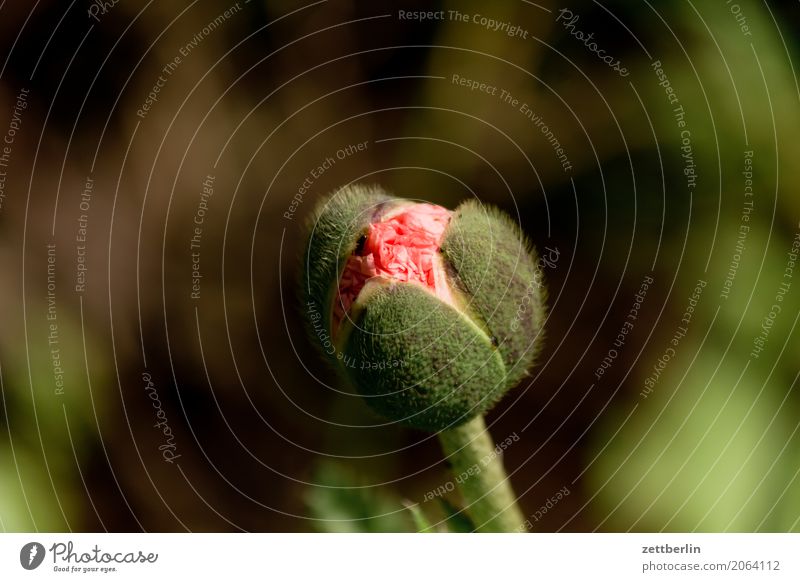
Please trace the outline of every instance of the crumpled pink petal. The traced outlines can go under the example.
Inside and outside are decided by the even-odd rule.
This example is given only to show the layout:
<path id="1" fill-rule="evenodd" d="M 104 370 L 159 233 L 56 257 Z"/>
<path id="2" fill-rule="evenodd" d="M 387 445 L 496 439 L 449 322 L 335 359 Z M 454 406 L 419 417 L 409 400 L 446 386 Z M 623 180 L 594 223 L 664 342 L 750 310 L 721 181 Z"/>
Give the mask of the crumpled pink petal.
<path id="1" fill-rule="evenodd" d="M 452 296 L 443 271 L 440 266 L 438 253 L 443 236 L 451 217 L 451 212 L 441 206 L 425 203 L 417 203 L 403 208 L 397 214 L 391 214 L 381 221 L 371 224 L 361 251 L 349 257 L 340 280 L 338 298 L 334 303 L 334 330 L 337 329 L 368 280 L 374 277 L 382 277 L 396 281 L 408 282 L 421 285 L 435 294 L 444 301 L 452 304 Z"/>

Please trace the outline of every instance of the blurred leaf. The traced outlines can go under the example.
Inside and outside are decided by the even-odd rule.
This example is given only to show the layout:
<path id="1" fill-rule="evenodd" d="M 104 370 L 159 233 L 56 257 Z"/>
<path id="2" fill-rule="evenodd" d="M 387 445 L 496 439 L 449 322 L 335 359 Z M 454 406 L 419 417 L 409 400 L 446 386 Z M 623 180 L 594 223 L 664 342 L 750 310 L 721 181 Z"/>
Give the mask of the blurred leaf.
<path id="1" fill-rule="evenodd" d="M 470 533 L 475 531 L 475 527 L 464 511 L 457 508 L 448 500 L 443 498 L 439 498 L 440 505 L 446 517 L 446 527 L 448 532 L 453 533 Z"/>
<path id="2" fill-rule="evenodd" d="M 53 531 L 64 531 L 68 529 L 62 510 L 73 505 L 72 489 L 67 487 L 59 487 L 58 491 L 59 499 L 55 498 L 50 481 L 54 476 L 49 477 L 46 469 L 40 458 L 26 449 L 15 444 L 13 452 L 7 444 L 3 443 L 0 447 L 0 466 L 5 467 L 0 473 L 0 531 L 9 532 Z M 56 481 L 57 485 L 63 485 L 63 482 Z"/>
<path id="3" fill-rule="evenodd" d="M 787 423 L 785 402 L 777 390 L 758 375 L 745 370 L 741 358 L 726 358 L 713 347 L 706 347 L 680 382 L 684 372 L 678 362 L 672 363 L 651 396 L 643 402 L 592 467 L 591 480 L 601 502 L 594 507 L 604 529 L 630 529 L 650 531 L 751 531 L 759 525 L 787 484 L 788 479 L 780 464 L 779 452 L 792 437 Z M 597 443 L 604 443 L 619 429 L 619 418 L 606 425 Z M 699 347 L 685 344 L 686 353 L 695 353 Z M 670 384 L 681 382 L 676 389 Z"/>
<path id="4" fill-rule="evenodd" d="M 412 518 L 417 529 L 417 533 L 433 533 L 432 527 L 423 512 L 418 505 L 407 501 L 404 504 L 411 514 Z"/>
<path id="5" fill-rule="evenodd" d="M 314 482 L 318 484 L 308 488 L 305 495 L 305 500 L 312 517 L 316 519 L 315 526 L 319 531 L 339 533 L 413 532 L 412 524 L 399 499 L 382 491 L 376 487 L 365 487 L 353 473 L 339 463 L 325 460 L 317 466 Z"/>
<path id="6" fill-rule="evenodd" d="M 765 517 L 765 522 L 758 531 L 783 532 L 791 532 L 800 533 L 800 442 L 796 442 L 794 447 L 788 449 L 783 467 L 789 482 L 787 488 L 776 501 L 776 509 Z"/>

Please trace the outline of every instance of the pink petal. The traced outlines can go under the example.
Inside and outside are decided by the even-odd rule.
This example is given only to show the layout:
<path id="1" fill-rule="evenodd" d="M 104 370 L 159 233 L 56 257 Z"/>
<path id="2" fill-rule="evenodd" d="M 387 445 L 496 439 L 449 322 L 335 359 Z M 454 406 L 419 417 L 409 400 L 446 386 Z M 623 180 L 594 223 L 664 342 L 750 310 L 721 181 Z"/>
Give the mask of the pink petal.
<path id="1" fill-rule="evenodd" d="M 336 330 L 369 278 L 378 276 L 397 281 L 411 281 L 419 283 L 445 301 L 453 301 L 443 270 L 438 265 L 441 240 L 450 220 L 451 212 L 434 204 L 420 203 L 409 206 L 385 221 L 370 224 L 360 255 L 349 256 L 339 284 L 339 295 L 334 305 L 334 325 Z"/>

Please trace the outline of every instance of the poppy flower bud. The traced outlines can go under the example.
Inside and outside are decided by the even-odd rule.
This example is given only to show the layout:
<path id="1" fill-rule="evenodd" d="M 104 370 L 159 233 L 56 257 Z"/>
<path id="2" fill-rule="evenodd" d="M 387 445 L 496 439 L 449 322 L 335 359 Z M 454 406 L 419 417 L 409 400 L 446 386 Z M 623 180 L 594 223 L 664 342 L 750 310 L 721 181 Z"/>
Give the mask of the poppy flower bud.
<path id="1" fill-rule="evenodd" d="M 320 204 L 312 218 L 306 256 L 304 291 L 313 336 L 370 406 L 386 418 L 414 427 L 437 432 L 455 426 L 487 411 L 528 373 L 539 348 L 544 316 L 544 291 L 535 253 L 517 226 L 504 213 L 470 200 L 452 211 L 436 205 L 391 197 L 377 187 L 352 186 L 340 189 Z"/>

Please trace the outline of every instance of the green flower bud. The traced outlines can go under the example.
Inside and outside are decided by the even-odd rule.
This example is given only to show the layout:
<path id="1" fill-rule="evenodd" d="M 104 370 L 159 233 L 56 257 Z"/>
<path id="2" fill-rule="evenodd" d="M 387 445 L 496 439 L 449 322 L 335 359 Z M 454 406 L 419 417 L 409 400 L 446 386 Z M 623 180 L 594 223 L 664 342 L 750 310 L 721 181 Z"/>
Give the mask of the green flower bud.
<path id="1" fill-rule="evenodd" d="M 475 202 L 464 202 L 453 213 L 438 206 L 393 198 L 376 187 L 353 186 L 341 189 L 320 204 L 312 220 L 306 258 L 304 288 L 313 337 L 372 408 L 389 419 L 418 428 L 437 432 L 455 426 L 489 410 L 508 390 L 517 384 L 533 365 L 539 347 L 544 317 L 544 287 L 534 251 L 518 228 L 505 214 Z"/>

